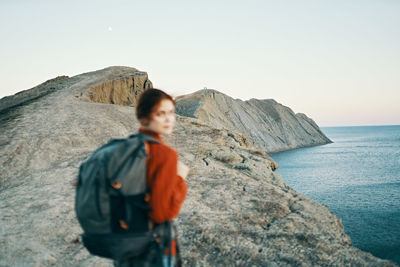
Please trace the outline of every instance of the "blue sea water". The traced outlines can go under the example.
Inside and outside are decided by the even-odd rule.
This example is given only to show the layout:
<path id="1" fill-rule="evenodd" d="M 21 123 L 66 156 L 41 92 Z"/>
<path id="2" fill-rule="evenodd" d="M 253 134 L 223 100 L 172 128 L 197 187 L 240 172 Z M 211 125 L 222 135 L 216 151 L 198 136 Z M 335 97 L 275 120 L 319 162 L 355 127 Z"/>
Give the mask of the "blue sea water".
<path id="1" fill-rule="evenodd" d="M 279 165 L 277 172 L 283 176 L 285 183 L 296 190 L 325 205 L 342 220 L 345 231 L 351 238 L 354 246 L 369 252 L 378 257 L 393 260 L 400 265 L 400 126 L 335 127 L 322 127 L 321 129 L 334 143 L 320 146 L 304 148 L 272 154 L 270 155 Z"/>

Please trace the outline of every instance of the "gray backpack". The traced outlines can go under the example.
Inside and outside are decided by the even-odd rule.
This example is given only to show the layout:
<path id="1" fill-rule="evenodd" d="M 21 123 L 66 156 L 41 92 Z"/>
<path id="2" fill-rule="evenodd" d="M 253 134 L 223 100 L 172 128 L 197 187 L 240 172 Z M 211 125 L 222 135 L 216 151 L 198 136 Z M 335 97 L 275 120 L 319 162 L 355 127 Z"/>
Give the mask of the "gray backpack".
<path id="1" fill-rule="evenodd" d="M 160 143 L 160 141 L 139 132 L 124 139 L 113 139 L 93 152 L 91 156 L 80 165 L 76 190 L 75 209 L 78 220 L 84 231 L 82 235 L 83 244 L 91 254 L 117 260 L 125 259 L 139 255 L 148 249 L 155 241 L 155 234 L 149 231 L 149 222 L 148 213 L 150 209 L 148 203 L 149 192 L 146 186 L 146 162 L 147 156 L 144 141 Z"/>

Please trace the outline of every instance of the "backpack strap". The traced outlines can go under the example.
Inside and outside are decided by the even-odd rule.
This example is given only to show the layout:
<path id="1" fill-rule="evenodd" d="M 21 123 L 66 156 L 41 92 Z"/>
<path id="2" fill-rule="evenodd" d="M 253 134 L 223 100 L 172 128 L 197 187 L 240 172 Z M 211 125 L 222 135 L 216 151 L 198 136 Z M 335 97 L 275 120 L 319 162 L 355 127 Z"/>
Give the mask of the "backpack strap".
<path id="1" fill-rule="evenodd" d="M 148 141 L 156 143 L 161 143 L 160 141 L 153 137 L 149 135 L 139 132 L 134 135 L 138 135 L 143 141 Z"/>
<path id="2" fill-rule="evenodd" d="M 150 135 L 144 133 L 138 132 L 136 133 L 131 135 L 127 138 L 132 138 L 137 137 L 142 138 L 140 139 L 145 140 L 157 143 L 161 143 L 160 141 Z"/>

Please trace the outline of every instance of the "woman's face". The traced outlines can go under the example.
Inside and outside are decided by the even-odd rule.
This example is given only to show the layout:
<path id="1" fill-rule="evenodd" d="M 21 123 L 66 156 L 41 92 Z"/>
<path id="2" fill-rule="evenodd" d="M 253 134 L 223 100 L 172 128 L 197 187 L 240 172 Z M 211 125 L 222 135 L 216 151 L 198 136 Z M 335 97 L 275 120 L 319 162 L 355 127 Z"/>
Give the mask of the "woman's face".
<path id="1" fill-rule="evenodd" d="M 162 99 L 157 108 L 152 112 L 149 124 L 144 127 L 152 131 L 163 135 L 167 135 L 171 134 L 175 125 L 176 120 L 175 107 L 172 101 L 168 99 Z"/>

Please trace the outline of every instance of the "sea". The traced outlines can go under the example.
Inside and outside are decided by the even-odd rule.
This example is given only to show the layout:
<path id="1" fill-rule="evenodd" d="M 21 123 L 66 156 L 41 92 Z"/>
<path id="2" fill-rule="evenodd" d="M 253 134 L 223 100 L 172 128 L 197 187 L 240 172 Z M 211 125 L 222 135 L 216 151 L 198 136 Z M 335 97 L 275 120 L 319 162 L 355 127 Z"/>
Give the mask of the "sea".
<path id="1" fill-rule="evenodd" d="M 285 183 L 297 191 L 325 205 L 342 220 L 345 232 L 351 239 L 354 246 L 378 257 L 391 260 L 400 265 L 400 125 L 394 126 L 365 126 L 343 127 L 320 127 L 325 134 L 334 143 L 318 146 L 298 149 L 277 153 L 269 154 L 279 165 L 277 172 L 283 176 Z"/>

